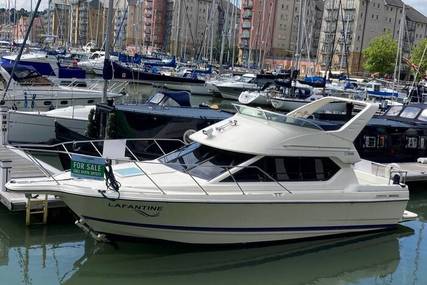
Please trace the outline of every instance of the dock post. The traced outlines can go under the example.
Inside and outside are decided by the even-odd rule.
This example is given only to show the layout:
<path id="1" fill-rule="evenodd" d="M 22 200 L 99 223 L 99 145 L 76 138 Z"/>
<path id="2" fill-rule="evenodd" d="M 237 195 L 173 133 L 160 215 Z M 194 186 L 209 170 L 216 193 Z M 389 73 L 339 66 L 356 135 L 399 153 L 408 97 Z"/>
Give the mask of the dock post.
<path id="1" fill-rule="evenodd" d="M 0 107 L 1 126 L 0 145 L 6 145 L 8 142 L 7 135 L 8 129 L 8 125 L 9 117 L 8 108 L 4 106 Z"/>
<path id="2" fill-rule="evenodd" d="M 7 182 L 9 180 L 10 174 L 10 170 L 12 167 L 11 165 L 12 161 L 8 160 L 0 160 L 0 165 L 1 189 L 0 189 L 1 191 L 5 191 L 6 190 L 4 186 Z"/>

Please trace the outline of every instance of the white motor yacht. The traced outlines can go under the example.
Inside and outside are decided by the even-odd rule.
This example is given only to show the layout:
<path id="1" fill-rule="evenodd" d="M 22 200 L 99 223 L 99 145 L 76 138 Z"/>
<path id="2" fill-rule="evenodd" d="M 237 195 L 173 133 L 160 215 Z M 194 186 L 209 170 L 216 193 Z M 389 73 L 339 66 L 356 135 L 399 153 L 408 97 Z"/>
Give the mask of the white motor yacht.
<path id="1" fill-rule="evenodd" d="M 245 106 L 236 105 L 237 113 L 231 118 L 212 125 L 190 136 L 194 142 L 155 160 L 145 161 L 129 161 L 129 157 L 124 157 L 121 163 L 112 163 L 105 175 L 107 181 L 76 177 L 76 172 L 66 172 L 46 178 L 13 179 L 5 185 L 8 191 L 39 194 L 45 193 L 59 196 L 79 217 L 78 225 L 91 232 L 98 238 L 106 234 L 156 239 L 197 244 L 218 244 L 260 242 L 304 238 L 393 228 L 403 219 L 409 196 L 408 188 L 402 181 L 403 173 L 390 172 L 388 177 L 380 177 L 354 169 L 353 165 L 361 159 L 352 142 L 378 109 L 378 104 L 331 97 L 325 97 L 284 115 Z M 326 105 L 337 101 L 354 104 L 360 111 L 338 129 L 326 131 L 311 122 L 307 118 Z M 72 167 L 82 170 L 86 173 L 97 170 L 98 166 L 72 161 Z M 119 141 L 113 141 L 107 143 L 120 145 Z M 106 153 L 106 158 L 114 158 Z"/>
<path id="2" fill-rule="evenodd" d="M 7 114 L 8 129 L 7 134 L 7 142 L 15 144 L 28 143 L 34 144 L 54 142 L 56 138 L 55 126 L 56 122 L 78 134 L 85 135 L 87 128 L 89 112 L 93 109 L 95 109 L 95 105 L 89 105 L 87 106 L 73 106 L 55 109 L 43 112 L 36 112 L 9 110 L 6 114 Z"/>
<path id="3" fill-rule="evenodd" d="M 17 65 L 8 90 L 3 99 L 4 105 L 14 109 L 32 111 L 47 111 L 56 108 L 66 107 L 76 105 L 92 105 L 102 101 L 103 91 L 99 90 L 69 86 L 61 86 L 53 82 L 47 78 L 39 74 L 34 68 L 27 66 Z M 9 64 L 3 64 L 0 68 L 0 93 L 2 96 L 7 83 L 11 76 L 13 65 Z M 108 99 L 113 99 L 122 96 L 122 94 L 109 92 L 107 94 Z"/>
<path id="4" fill-rule="evenodd" d="M 251 91 L 259 90 L 261 88 L 255 83 L 256 75 L 254 74 L 244 74 L 241 76 L 237 77 L 232 80 L 219 81 L 215 82 L 210 82 L 210 84 L 215 86 L 215 87 L 219 92 L 222 97 L 226 99 L 238 100 L 239 95 L 244 91 L 248 90 Z M 212 91 L 214 89 L 211 87 Z"/>

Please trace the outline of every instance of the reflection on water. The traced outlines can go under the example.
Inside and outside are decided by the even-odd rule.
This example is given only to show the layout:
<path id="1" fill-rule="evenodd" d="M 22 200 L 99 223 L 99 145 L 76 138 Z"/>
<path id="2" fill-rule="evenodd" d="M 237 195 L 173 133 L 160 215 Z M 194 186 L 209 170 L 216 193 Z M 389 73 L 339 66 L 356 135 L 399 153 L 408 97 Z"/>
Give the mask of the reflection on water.
<path id="1" fill-rule="evenodd" d="M 354 282 L 367 277 L 390 275 L 395 271 L 399 263 L 399 242 L 397 238 L 412 234 L 410 229 L 401 227 L 398 231 L 389 234 L 379 233 L 352 237 L 271 245 L 255 247 L 213 249 L 209 248 L 158 244 L 143 244 L 139 245 L 120 243 L 117 250 L 111 247 L 105 247 L 92 255 L 88 254 L 87 259 L 84 263 L 78 266 L 78 271 L 64 284 L 95 284 L 102 275 L 102 284 L 135 284 L 142 281 L 146 284 L 209 284 L 220 282 L 224 284 L 236 284 L 237 279 L 239 284 L 285 284 L 304 284 L 329 278 L 328 284 L 334 284 L 339 280 L 349 282 Z"/>
<path id="2" fill-rule="evenodd" d="M 381 232 L 335 238 L 252 246 L 214 247 L 181 245 L 170 243 L 139 241 L 141 242 L 120 241 L 115 245 L 96 243 L 72 224 L 52 224 L 27 228 L 24 224 L 24 214 L 12 214 L 0 207 L 0 284 L 64 284 L 68 285 L 119 284 L 226 284 L 397 284 L 427 284 L 427 231 L 426 227 L 427 207 L 427 191 L 412 192 L 408 209 L 415 211 L 421 216 L 420 220 L 407 223 L 393 231 Z"/>

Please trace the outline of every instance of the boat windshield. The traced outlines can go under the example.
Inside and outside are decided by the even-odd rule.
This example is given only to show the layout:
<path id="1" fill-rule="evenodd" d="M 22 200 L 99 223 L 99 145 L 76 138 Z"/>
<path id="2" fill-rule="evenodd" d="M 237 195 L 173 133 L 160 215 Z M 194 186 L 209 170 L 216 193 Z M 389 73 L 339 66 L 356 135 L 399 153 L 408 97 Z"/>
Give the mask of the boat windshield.
<path id="1" fill-rule="evenodd" d="M 250 81 L 254 80 L 254 77 L 248 75 L 244 75 L 240 77 L 237 81 L 247 83 L 252 82 Z"/>
<path id="2" fill-rule="evenodd" d="M 197 143 L 192 143 L 174 151 L 160 158 L 159 161 L 172 168 L 179 171 L 188 173 L 192 175 L 206 180 L 210 180 L 220 175 L 229 169 L 246 161 L 253 157 L 252 155 L 232 152 L 210 147 Z"/>
<path id="3" fill-rule="evenodd" d="M 294 125 L 296 126 L 310 128 L 319 130 L 323 130 L 323 128 L 316 124 L 311 121 L 307 120 L 303 118 L 299 118 L 289 117 L 285 115 L 273 112 L 267 111 L 259 108 L 255 108 L 234 104 L 236 109 L 240 114 L 258 118 L 270 121 Z"/>
<path id="4" fill-rule="evenodd" d="M 402 110 L 403 106 L 393 106 L 384 114 L 387 116 L 397 116 L 400 112 Z"/>
<path id="5" fill-rule="evenodd" d="M 423 109 L 425 110 L 422 110 L 421 114 L 419 115 L 418 120 L 426 122 L 427 120 L 427 109 Z"/>
<path id="6" fill-rule="evenodd" d="M 413 119 L 420 113 L 421 109 L 417 107 L 406 107 L 402 112 L 400 115 L 401 118 L 404 118 Z"/>
<path id="7" fill-rule="evenodd" d="M 50 86 L 54 84 L 49 80 L 41 75 L 36 70 L 23 68 L 17 68 L 14 72 L 13 78 L 21 85 L 31 85 L 46 86 Z"/>

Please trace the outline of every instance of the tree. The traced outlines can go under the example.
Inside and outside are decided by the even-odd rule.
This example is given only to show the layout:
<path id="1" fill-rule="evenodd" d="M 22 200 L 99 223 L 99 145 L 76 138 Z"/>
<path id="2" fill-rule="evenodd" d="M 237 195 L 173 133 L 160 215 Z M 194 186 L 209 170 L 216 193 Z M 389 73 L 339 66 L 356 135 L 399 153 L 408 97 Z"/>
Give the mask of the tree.
<path id="1" fill-rule="evenodd" d="M 364 69 L 371 73 L 378 73 L 381 75 L 388 74 L 392 74 L 394 70 L 395 64 L 395 60 L 398 46 L 397 41 L 395 41 L 390 33 L 386 33 L 373 39 L 367 48 L 363 50 L 362 54 L 363 54 L 364 63 L 363 65 Z"/>
<path id="2" fill-rule="evenodd" d="M 427 67 L 427 50 L 425 51 L 427 47 L 427 38 L 425 38 L 417 43 L 417 45 L 412 48 L 410 58 L 411 63 L 419 67 L 419 76 L 424 76 L 426 75 Z M 424 58 L 423 56 L 424 53 Z"/>

